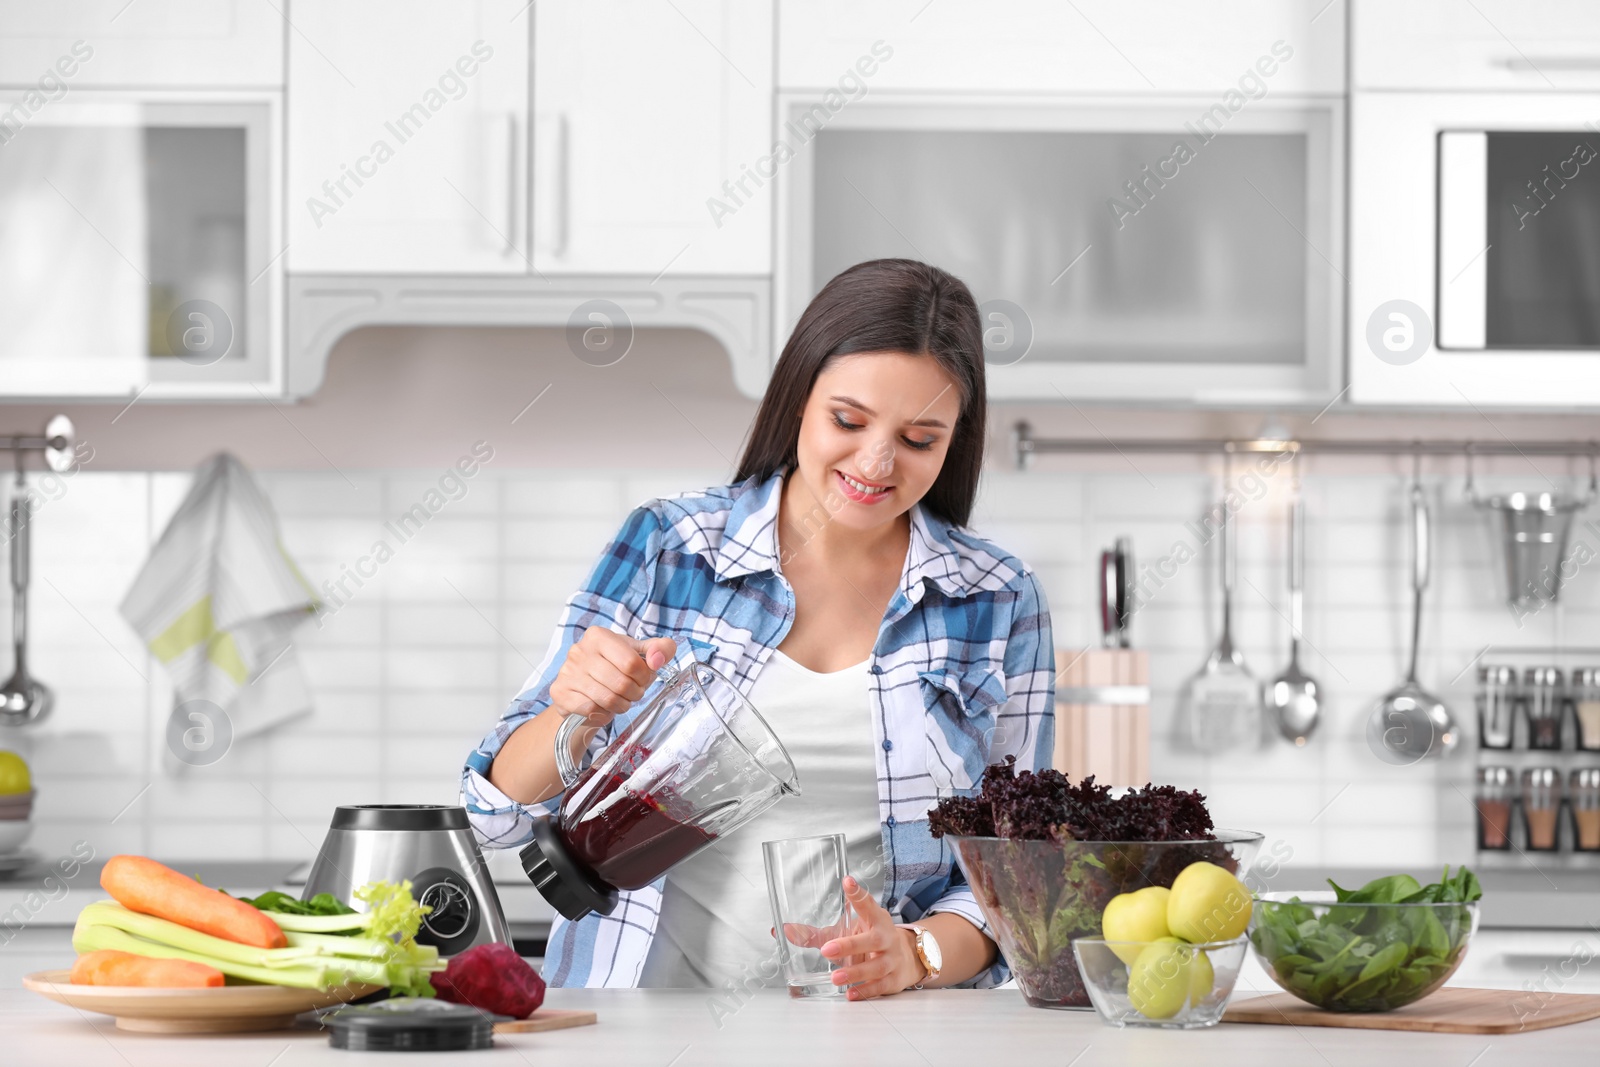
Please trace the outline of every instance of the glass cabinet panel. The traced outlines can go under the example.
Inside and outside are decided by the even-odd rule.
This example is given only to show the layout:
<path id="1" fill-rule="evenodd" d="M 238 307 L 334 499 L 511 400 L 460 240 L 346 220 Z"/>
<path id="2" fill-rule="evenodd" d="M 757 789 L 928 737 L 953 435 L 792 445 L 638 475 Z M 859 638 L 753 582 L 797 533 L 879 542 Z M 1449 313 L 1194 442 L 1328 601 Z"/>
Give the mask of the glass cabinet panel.
<path id="1" fill-rule="evenodd" d="M 269 246 L 269 104 L 60 99 L 0 130 L 0 322 L 0 393 L 11 395 L 114 395 L 134 392 L 149 384 L 179 392 L 271 382 L 272 317 L 280 282 Z"/>
<path id="2" fill-rule="evenodd" d="M 1173 159 L 1174 136 L 1155 132 L 822 131 L 817 140 L 815 180 L 816 221 L 813 283 L 817 288 L 849 264 L 882 256 L 905 256 L 934 262 L 965 280 L 981 301 L 996 296 L 1019 304 L 1031 319 L 1034 341 L 1027 359 L 1060 362 L 1300 363 L 1304 358 L 1305 306 L 1306 145 L 1304 133 L 1242 134 L 1217 137 L 1184 165 Z"/>
<path id="3" fill-rule="evenodd" d="M 1342 385 L 1342 104 L 1332 99 L 1261 98 L 1231 110 L 1211 100 L 1152 102 L 1029 99 L 991 104 L 879 96 L 833 113 L 821 127 L 801 96 L 780 99 L 780 127 L 800 146 L 779 176 L 780 235 L 776 285 L 776 338 L 784 338 L 808 300 L 836 273 L 855 263 L 878 257 L 911 257 L 945 268 L 966 281 L 984 310 L 986 341 L 999 337 L 1022 347 L 990 354 L 989 390 L 995 398 L 1325 405 Z"/>

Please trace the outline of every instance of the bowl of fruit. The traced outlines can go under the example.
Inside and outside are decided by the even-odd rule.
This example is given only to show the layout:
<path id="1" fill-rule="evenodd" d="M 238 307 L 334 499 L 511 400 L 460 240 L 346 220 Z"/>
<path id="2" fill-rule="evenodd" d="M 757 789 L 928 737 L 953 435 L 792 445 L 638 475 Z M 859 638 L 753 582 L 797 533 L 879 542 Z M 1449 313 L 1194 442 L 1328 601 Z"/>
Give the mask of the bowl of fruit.
<path id="1" fill-rule="evenodd" d="M 1204 860 L 1182 868 L 1170 887 L 1152 885 L 1118 895 L 1108 902 L 1101 916 L 1102 936 L 1073 939 L 1076 962 L 1096 1011 L 1105 1022 L 1119 1028 L 1129 1025 L 1187 1029 L 1216 1025 L 1224 1011 L 1247 952 L 1245 934 L 1252 911 L 1252 895 L 1233 872 Z"/>
<path id="2" fill-rule="evenodd" d="M 990 930 L 1029 1005 L 1050 1008 L 1092 1008 L 1094 1000 L 1071 942 L 1083 938 L 1152 942 L 1181 931 L 1141 928 L 1132 936 L 1114 923 L 1110 932 L 1102 929 L 1102 915 L 1116 898 L 1154 887 L 1166 892 L 1190 866 L 1203 864 L 1228 878 L 1226 886 L 1214 875 L 1190 876 L 1196 891 L 1180 898 L 1180 930 L 1196 934 L 1190 944 L 1212 945 L 1238 937 L 1248 924 L 1250 895 L 1237 880 L 1248 868 L 1263 840 L 1259 833 L 1214 829 L 1201 793 L 1151 785 L 1117 794 L 1088 778 L 1074 784 L 1056 770 L 1016 773 L 1011 759 L 988 768 L 976 795 L 944 798 L 929 813 L 930 832 L 950 845 Z M 1219 887 L 1239 889 L 1226 903 L 1204 898 Z M 1220 908 L 1229 921 L 1220 926 L 1208 917 Z"/>
<path id="3" fill-rule="evenodd" d="M 10 853 L 20 848 L 31 830 L 30 816 L 35 795 L 27 763 L 15 752 L 0 750 L 0 854 Z"/>
<path id="4" fill-rule="evenodd" d="M 1317 1007 L 1336 1012 L 1378 1012 L 1392 1010 L 1422 999 L 1443 985 L 1461 964 L 1477 924 L 1481 888 L 1474 874 L 1463 866 L 1453 876 L 1447 866 L 1440 881 L 1424 887 L 1408 873 L 1378 878 L 1355 890 L 1347 890 L 1330 881 L 1332 893 L 1266 894 L 1256 900 L 1249 940 L 1268 975 L 1284 990 Z"/>
<path id="5" fill-rule="evenodd" d="M 1141 1026 L 1175 1029 L 1193 1029 L 1216 1025 L 1222 1017 L 1248 950 L 1245 936 L 1218 942 L 1192 943 L 1172 935 L 1155 941 L 1110 941 L 1100 938 L 1077 938 L 1072 943 L 1076 960 L 1096 1012 L 1104 1022 L 1114 1027 Z"/>

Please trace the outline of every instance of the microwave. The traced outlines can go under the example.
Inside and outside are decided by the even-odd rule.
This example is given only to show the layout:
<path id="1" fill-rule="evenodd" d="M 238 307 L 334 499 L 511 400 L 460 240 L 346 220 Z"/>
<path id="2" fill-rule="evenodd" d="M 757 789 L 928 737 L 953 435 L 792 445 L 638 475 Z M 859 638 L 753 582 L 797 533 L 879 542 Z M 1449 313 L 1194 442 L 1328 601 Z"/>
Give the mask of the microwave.
<path id="1" fill-rule="evenodd" d="M 849 104 L 818 130 L 809 125 L 817 102 L 805 95 L 779 94 L 778 123 L 794 155 L 777 174 L 773 349 L 779 351 L 811 297 L 835 274 L 856 262 L 881 257 L 912 257 L 949 270 L 972 288 L 983 322 L 991 399 L 1320 408 L 1342 387 L 1344 144 L 1343 95 L 1270 94 L 1229 115 L 1207 96 L 996 95 L 983 99 L 884 90 Z"/>
<path id="2" fill-rule="evenodd" d="M 1357 93 L 1352 103 L 1350 362 L 1352 401 L 1420 406 L 1568 409 L 1600 404 L 1600 131 L 1600 98 L 1592 94 L 1502 93 Z"/>

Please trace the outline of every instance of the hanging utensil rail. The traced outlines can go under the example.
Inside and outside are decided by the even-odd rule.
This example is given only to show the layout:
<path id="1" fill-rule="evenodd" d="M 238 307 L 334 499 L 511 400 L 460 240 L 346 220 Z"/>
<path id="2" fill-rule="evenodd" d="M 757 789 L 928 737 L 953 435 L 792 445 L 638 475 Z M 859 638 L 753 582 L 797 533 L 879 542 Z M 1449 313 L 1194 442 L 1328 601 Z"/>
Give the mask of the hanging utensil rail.
<path id="1" fill-rule="evenodd" d="M 1593 461 L 1600 453 L 1600 441 L 1425 440 L 1377 439 L 1326 440 L 1191 438 L 1060 438 L 1035 436 L 1029 423 L 1021 419 L 1013 425 L 1012 444 L 1018 470 L 1027 470 L 1032 457 L 1039 454 L 1225 454 L 1248 453 L 1281 454 L 1471 456 L 1507 456 L 1586 457 Z"/>
<path id="2" fill-rule="evenodd" d="M 41 452 L 48 468 L 59 473 L 68 470 L 75 461 L 76 434 L 71 420 L 63 414 L 52 416 L 41 435 L 0 435 L 0 452 L 16 452 L 16 463 L 20 465 L 24 453 L 31 452 Z"/>

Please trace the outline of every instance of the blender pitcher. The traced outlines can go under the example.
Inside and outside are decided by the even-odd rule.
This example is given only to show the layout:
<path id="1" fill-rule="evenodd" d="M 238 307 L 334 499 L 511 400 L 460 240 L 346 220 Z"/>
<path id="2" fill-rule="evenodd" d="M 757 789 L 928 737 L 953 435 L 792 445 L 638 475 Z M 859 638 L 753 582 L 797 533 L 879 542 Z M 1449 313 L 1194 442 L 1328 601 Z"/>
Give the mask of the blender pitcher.
<path id="1" fill-rule="evenodd" d="M 556 817 L 534 819 L 533 841 L 519 853 L 524 871 L 548 902 L 570 921 L 594 911 L 607 915 L 617 904 L 618 891 L 644 888 L 677 863 L 754 818 L 784 796 L 801 794 L 795 768 L 783 745 L 755 709 L 726 678 L 708 665 L 692 662 L 675 672 L 670 665 L 658 673 L 665 683 L 646 709 L 581 773 L 569 757 L 570 734 L 586 721 L 580 716 L 567 716 L 555 738 L 556 762 L 567 790 Z"/>

